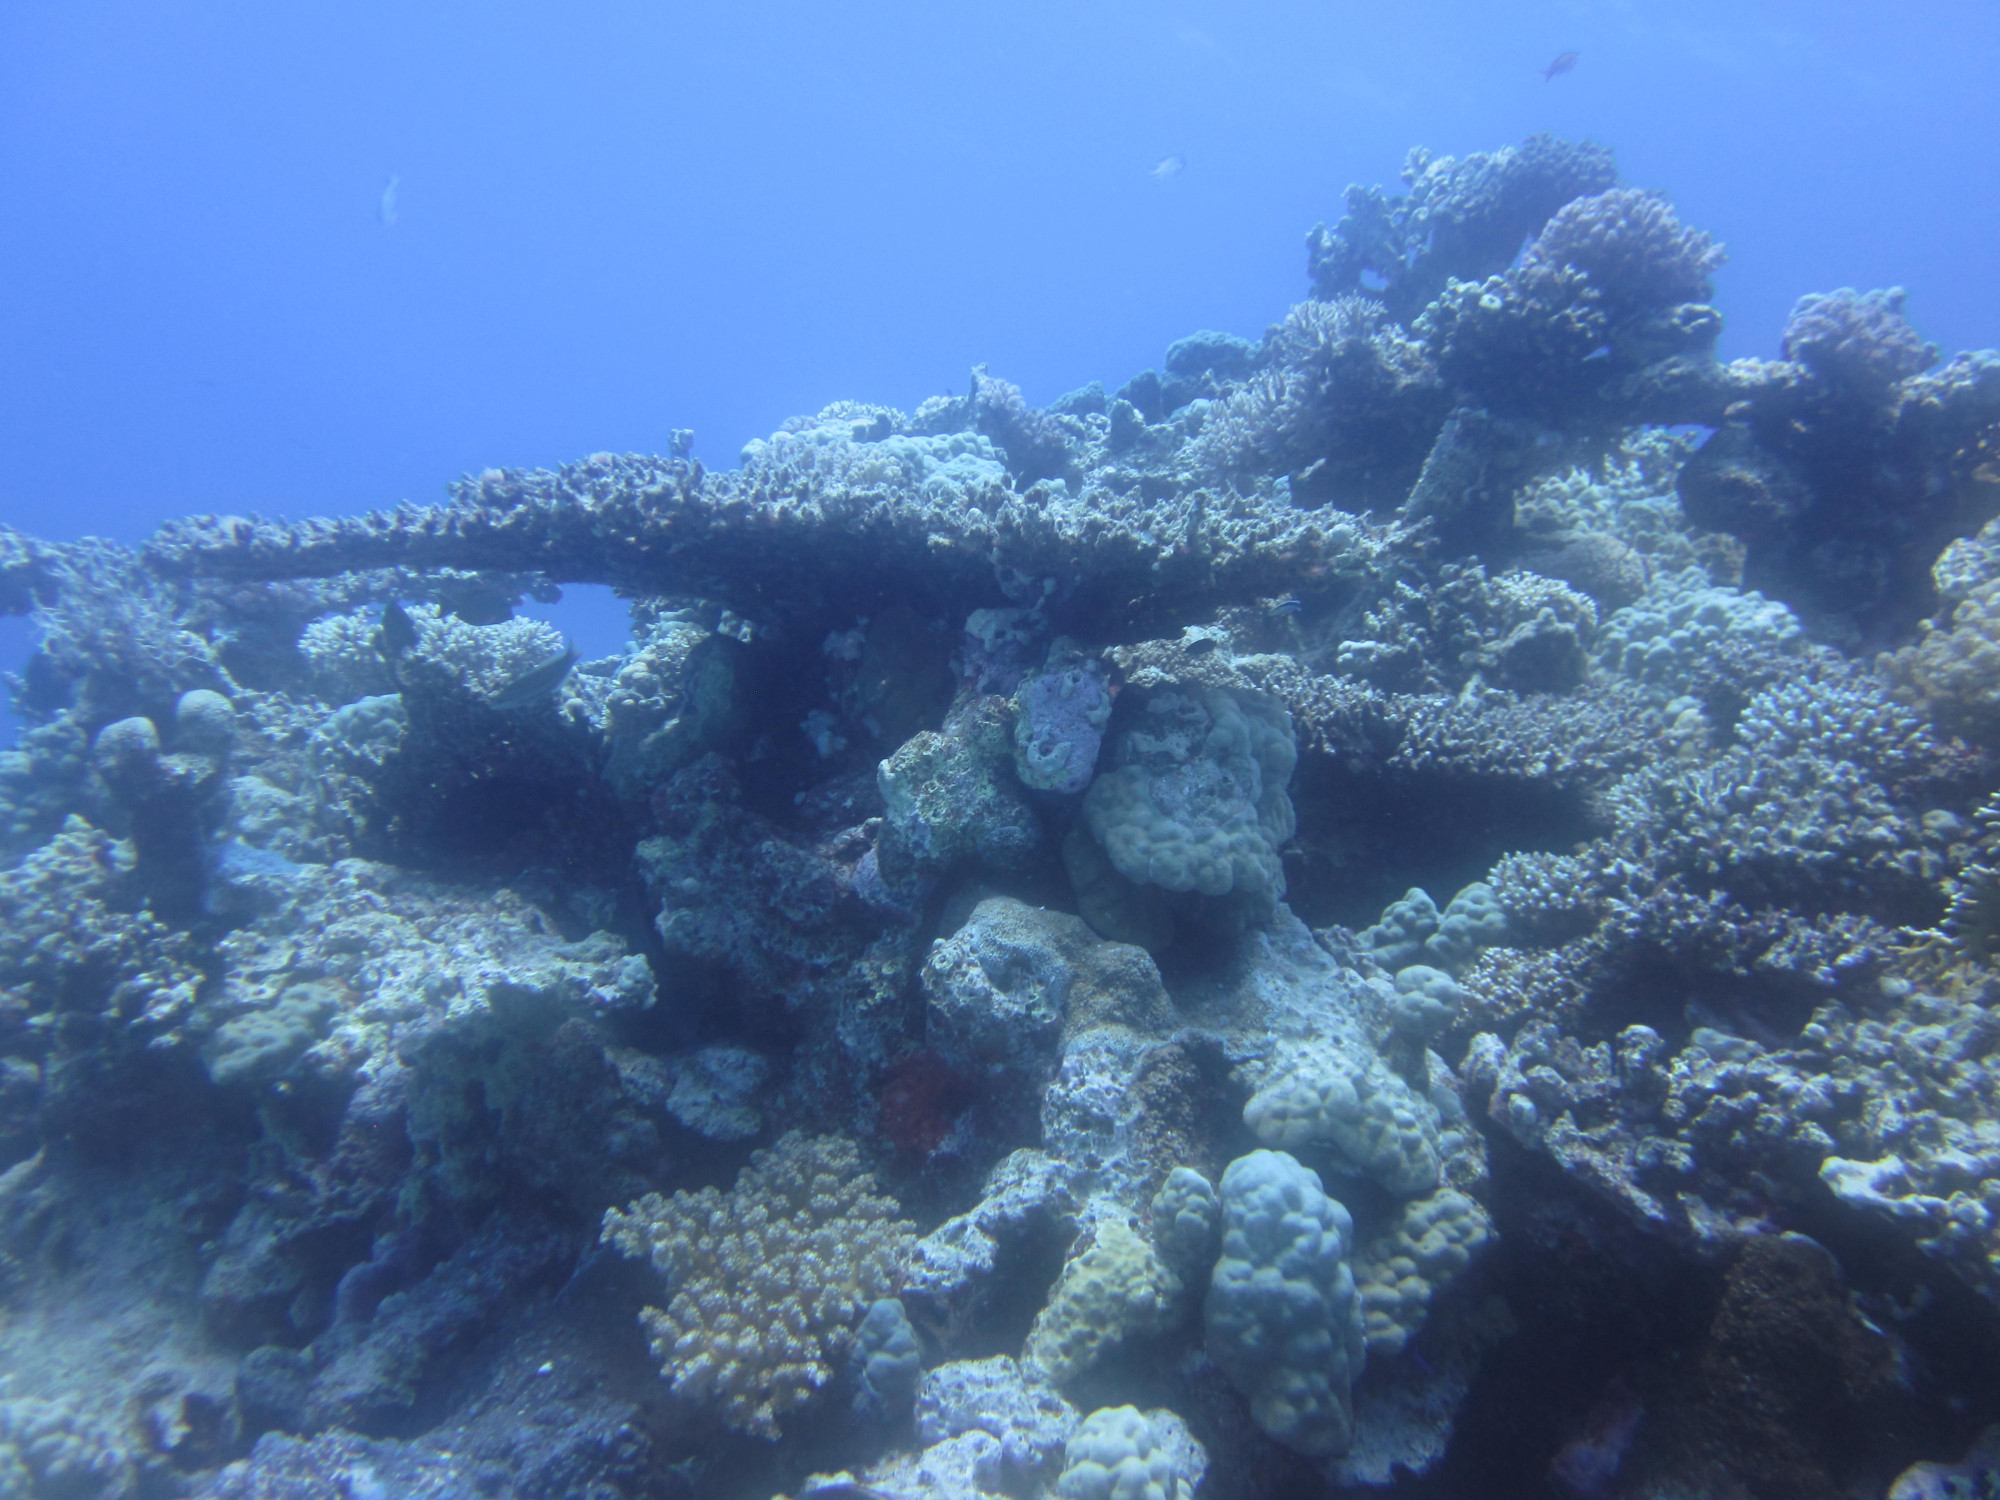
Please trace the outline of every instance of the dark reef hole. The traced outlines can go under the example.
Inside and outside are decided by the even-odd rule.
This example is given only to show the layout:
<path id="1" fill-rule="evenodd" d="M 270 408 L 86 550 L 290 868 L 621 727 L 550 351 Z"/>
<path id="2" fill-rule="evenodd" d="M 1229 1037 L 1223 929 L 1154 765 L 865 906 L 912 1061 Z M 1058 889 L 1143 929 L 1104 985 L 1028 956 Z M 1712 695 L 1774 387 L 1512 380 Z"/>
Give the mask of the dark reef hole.
<path id="1" fill-rule="evenodd" d="M 1496 1132 L 1488 1132 L 1494 1188 L 1490 1195 L 1500 1239 L 1477 1273 L 1483 1285 L 1504 1299 L 1517 1330 L 1482 1361 L 1442 1463 L 1406 1493 L 1430 1497 L 1541 1500 L 1562 1492 L 1551 1481 L 1550 1465 L 1566 1443 L 1591 1431 L 1606 1393 L 1621 1380 L 1645 1397 L 1658 1372 L 1699 1339 L 1720 1294 L 1720 1275 L 1640 1233 L 1546 1159 L 1531 1154 Z"/>
<path id="2" fill-rule="evenodd" d="M 1495 861 L 1511 852 L 1568 852 L 1604 830 L 1590 815 L 1582 788 L 1553 788 L 1521 781 L 1357 768 L 1325 754 L 1302 755 L 1290 789 L 1299 827 L 1283 854 L 1290 906 L 1311 927 L 1342 924 L 1359 930 L 1376 922 L 1385 906 L 1420 886 L 1442 907 L 1464 885 L 1484 878 Z"/>
<path id="3" fill-rule="evenodd" d="M 1552 1481 L 1551 1464 L 1567 1444 L 1603 1439 L 1608 1396 L 1636 1406 L 1643 1417 L 1615 1473 L 1598 1493 L 1717 1493 L 1700 1481 L 1717 1467 L 1739 1479 L 1763 1467 L 1742 1493 L 1774 1498 L 1801 1493 L 1775 1480 L 1770 1454 L 1789 1454 L 1800 1472 L 1814 1467 L 1879 1494 L 1888 1477 L 1920 1458 L 1962 1453 L 1981 1429 L 2000 1416 L 2000 1314 L 1910 1242 L 1897 1227 L 1871 1215 L 1854 1212 L 1823 1189 L 1788 1207 L 1781 1227 L 1808 1235 L 1837 1260 L 1843 1281 L 1834 1290 L 1853 1326 L 1834 1331 L 1858 1347 L 1873 1340 L 1882 1365 L 1871 1389 L 1806 1363 L 1828 1342 L 1827 1308 L 1789 1316 L 1768 1295 L 1745 1304 L 1744 1276 L 1755 1269 L 1740 1251 L 1714 1262 L 1690 1255 L 1645 1233 L 1590 1188 L 1538 1153 L 1487 1129 L 1493 1188 L 1487 1196 L 1500 1238 L 1463 1289 L 1465 1295 L 1498 1295 L 1516 1323 L 1515 1332 L 1483 1359 L 1443 1462 L 1423 1478 L 1397 1486 L 1396 1494 L 1541 1500 L 1566 1492 Z M 1739 1315 L 1746 1304 L 1767 1322 L 1763 1371 L 1727 1357 L 1731 1345 L 1730 1286 L 1737 1285 Z M 1786 1401 L 1800 1385 L 1826 1387 L 1813 1402 Z M 1784 1248 L 1771 1239 L 1752 1241 L 1752 1251 L 1769 1256 Z M 1726 1407 L 1732 1421 L 1718 1424 L 1713 1414 Z"/>
<path id="4" fill-rule="evenodd" d="M 1833 1253 L 1845 1271 L 1857 1311 L 1901 1339 L 1906 1359 L 1906 1378 L 1917 1399 L 1893 1435 L 1901 1450 L 1894 1459 L 1897 1469 L 1917 1459 L 1964 1452 L 1984 1428 L 2000 1419 L 2000 1310 L 1918 1247 L 1888 1218 L 1851 1209 L 1824 1186 L 1816 1186 L 1791 1210 L 1786 1227 L 1808 1235 Z"/>
<path id="5" fill-rule="evenodd" d="M 854 599 L 848 606 L 790 619 L 736 653 L 734 702 L 739 706 L 735 756 L 745 806 L 781 824 L 797 821 L 800 791 L 845 775 L 868 771 L 915 733 L 940 727 L 958 684 L 952 662 L 961 640 L 956 622 L 920 616 L 907 602 L 872 596 Z M 829 716 L 826 725 L 842 743 L 816 744 L 806 722 L 815 713 Z"/>
<path id="6" fill-rule="evenodd" d="M 390 760 L 377 780 L 371 832 L 389 862 L 455 879 L 510 879 L 532 870 L 558 886 L 618 886 L 629 878 L 632 849 L 640 830 L 601 778 L 595 755 L 582 731 L 558 722 L 549 706 L 504 716 L 471 704 L 428 705 L 418 700 L 404 750 Z"/>
<path id="7" fill-rule="evenodd" d="M 1675 1049 L 1685 1046 L 1696 1027 L 1713 1027 L 1773 1048 L 1792 1044 L 1818 1007 L 1831 998 L 1826 988 L 1798 974 L 1781 971 L 1738 973 L 1705 967 L 1650 944 L 1617 955 L 1592 984 L 1590 998 L 1575 1030 L 1587 1043 L 1613 1038 L 1627 1026 L 1644 1025 L 1656 1031 Z"/>
<path id="8" fill-rule="evenodd" d="M 969 1301 L 941 1308 L 907 1292 L 903 1300 L 925 1346 L 925 1365 L 932 1365 L 944 1359 L 971 1361 L 999 1355 L 1018 1356 L 1063 1267 L 1074 1236 L 1053 1213 L 1039 1212 L 1008 1228 L 996 1248 L 993 1272 Z"/>

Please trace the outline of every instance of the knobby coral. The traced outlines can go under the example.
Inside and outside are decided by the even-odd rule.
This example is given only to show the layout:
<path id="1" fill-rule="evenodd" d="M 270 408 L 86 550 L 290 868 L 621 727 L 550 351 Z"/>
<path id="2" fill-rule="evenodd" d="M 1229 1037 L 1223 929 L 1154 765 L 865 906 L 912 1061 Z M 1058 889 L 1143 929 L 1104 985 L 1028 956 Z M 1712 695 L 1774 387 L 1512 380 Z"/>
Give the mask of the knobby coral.
<path id="1" fill-rule="evenodd" d="M 855 1324 L 876 1300 L 893 1295 L 914 1226 L 895 1218 L 897 1204 L 877 1193 L 852 1141 L 790 1133 L 752 1158 L 732 1189 L 646 1195 L 625 1210 L 607 1210 L 603 1238 L 629 1257 L 650 1260 L 673 1294 L 666 1308 L 647 1307 L 640 1317 L 675 1393 L 718 1408 L 727 1425 L 776 1440 L 781 1417 L 807 1404 L 841 1365 L 853 1344 Z"/>

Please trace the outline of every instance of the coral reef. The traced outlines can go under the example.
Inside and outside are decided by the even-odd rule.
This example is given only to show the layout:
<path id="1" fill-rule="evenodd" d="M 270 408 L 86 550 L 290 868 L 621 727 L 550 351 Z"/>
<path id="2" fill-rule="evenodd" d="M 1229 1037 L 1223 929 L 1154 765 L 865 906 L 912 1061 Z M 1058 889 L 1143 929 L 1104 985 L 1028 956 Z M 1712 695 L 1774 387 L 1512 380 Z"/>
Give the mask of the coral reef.
<path id="1" fill-rule="evenodd" d="M 1539 137 L 1487 155 L 1409 158 L 1400 192 L 1358 188 L 1309 242 L 1310 295 L 1253 339 L 1202 331 L 1110 391 L 1095 382 L 1040 409 L 988 370 L 911 412 L 840 401 L 751 443 L 725 472 L 670 451 L 468 476 L 440 503 L 316 521 L 194 516 L 135 550 L 0 532 L 0 609 L 31 617 L 38 644 L 12 691 L 25 732 L 0 759 L 0 1491 L 41 1500 L 296 1496 L 1051 1497 L 1410 1493 L 1855 1495 L 1979 1470 L 2000 1377 L 2000 354 L 1938 356 L 1894 290 L 1803 297 L 1772 360 L 1716 360 L 1718 247 L 1593 146 Z M 630 602 L 631 638 L 594 662 L 516 606 L 607 583 Z"/>

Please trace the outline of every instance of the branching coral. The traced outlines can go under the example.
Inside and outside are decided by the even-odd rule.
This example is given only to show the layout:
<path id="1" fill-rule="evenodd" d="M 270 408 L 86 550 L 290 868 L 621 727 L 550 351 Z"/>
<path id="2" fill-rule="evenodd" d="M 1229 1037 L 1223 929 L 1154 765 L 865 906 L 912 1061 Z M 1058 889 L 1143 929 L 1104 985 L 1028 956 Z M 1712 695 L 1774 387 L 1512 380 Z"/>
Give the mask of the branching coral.
<path id="1" fill-rule="evenodd" d="M 1377 284 L 1394 317 L 1406 322 L 1454 276 L 1479 278 L 1503 269 L 1553 212 L 1580 195 L 1601 192 L 1616 183 L 1616 170 L 1609 150 L 1589 142 L 1574 143 L 1539 133 L 1517 147 L 1456 158 L 1413 149 L 1401 173 L 1408 193 L 1392 198 L 1377 188 L 1349 186 L 1346 214 L 1332 232 L 1318 225 L 1308 237 L 1308 262 L 1317 297 L 1329 298 Z"/>
<path id="2" fill-rule="evenodd" d="M 893 1295 L 914 1226 L 895 1218 L 896 1203 L 878 1194 L 851 1141 L 793 1133 L 753 1157 L 731 1191 L 676 1192 L 670 1199 L 651 1193 L 625 1211 L 607 1210 L 603 1238 L 628 1256 L 651 1261 L 673 1293 L 666 1308 L 647 1307 L 640 1317 L 675 1392 L 719 1409 L 725 1423 L 775 1440 L 781 1418 L 809 1402 L 841 1366 L 853 1344 L 855 1324 L 876 1300 Z"/>
<path id="3" fill-rule="evenodd" d="M 1357 509 L 1395 501 L 1412 480 L 1444 410 L 1443 395 L 1425 348 L 1389 322 L 1381 304 L 1355 294 L 1301 303 L 1267 333 L 1261 367 L 1210 412 L 1186 459 L 1191 473 L 1226 476 L 1252 472 L 1289 474 Z"/>
<path id="4" fill-rule="evenodd" d="M 1899 380 L 1922 372 L 1938 362 L 1938 345 L 1925 343 L 1903 315 L 1906 291 L 1901 287 L 1860 293 L 1851 288 L 1800 297 L 1789 318 L 1781 340 L 1784 358 L 1800 363 L 1837 389 L 1878 399 Z"/>
<path id="5" fill-rule="evenodd" d="M 1712 292 L 1710 275 L 1724 260 L 1724 252 L 1702 231 L 1682 227 L 1667 201 L 1655 192 L 1618 188 L 1569 202 L 1550 219 L 1527 254 L 1525 265 L 1530 268 L 1565 266 L 1582 272 L 1613 312 L 1628 312 L 1706 299 Z"/>

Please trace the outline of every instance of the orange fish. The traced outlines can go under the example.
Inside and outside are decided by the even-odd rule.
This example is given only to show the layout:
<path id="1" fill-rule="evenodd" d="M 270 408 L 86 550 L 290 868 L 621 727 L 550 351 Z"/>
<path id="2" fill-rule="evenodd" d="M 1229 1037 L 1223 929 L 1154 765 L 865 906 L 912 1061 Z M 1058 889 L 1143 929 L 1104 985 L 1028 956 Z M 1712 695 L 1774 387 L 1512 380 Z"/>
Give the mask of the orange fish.
<path id="1" fill-rule="evenodd" d="M 1550 82 L 1556 76 L 1568 73 L 1575 67 L 1579 60 L 1580 54 L 1575 51 L 1565 51 L 1557 56 L 1542 72 L 1545 82 Z"/>

